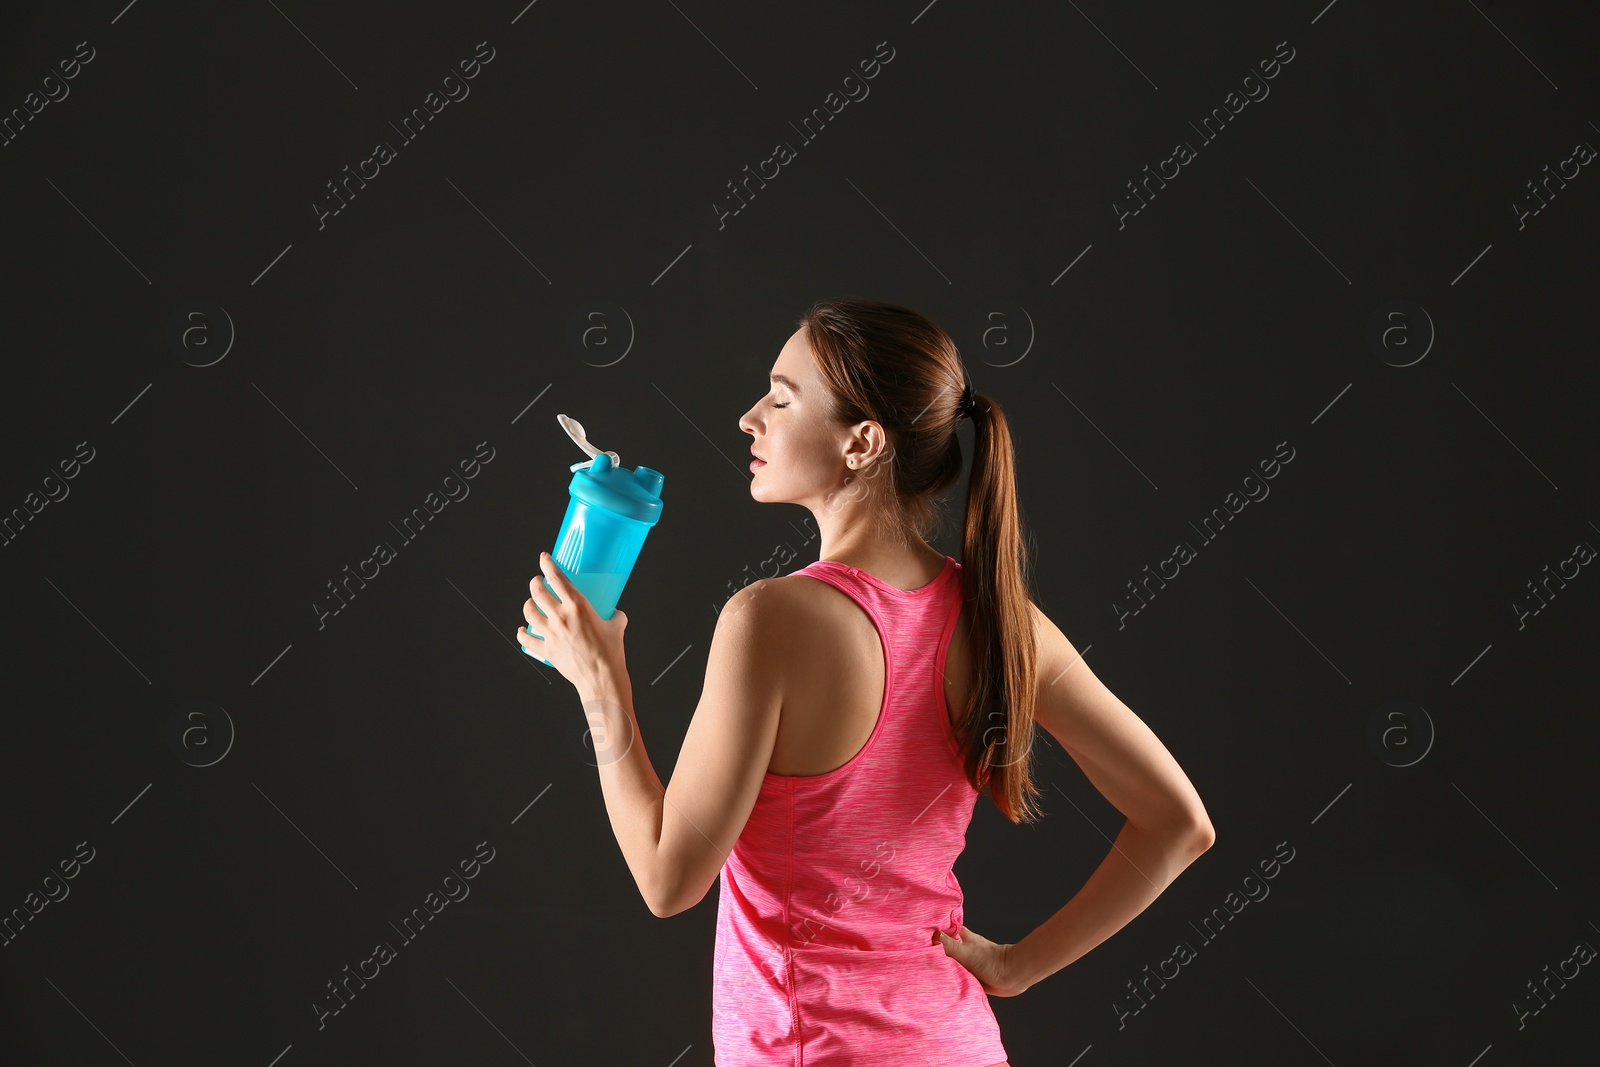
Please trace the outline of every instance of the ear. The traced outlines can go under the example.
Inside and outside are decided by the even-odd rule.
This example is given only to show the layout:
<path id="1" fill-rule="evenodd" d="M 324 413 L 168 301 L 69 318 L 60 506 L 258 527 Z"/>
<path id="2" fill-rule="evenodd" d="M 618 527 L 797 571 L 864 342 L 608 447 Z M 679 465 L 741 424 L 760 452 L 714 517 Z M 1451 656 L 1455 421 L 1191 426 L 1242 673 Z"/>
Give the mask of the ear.
<path id="1" fill-rule="evenodd" d="M 875 421 L 868 420 L 857 424 L 846 448 L 844 457 L 847 467 L 853 470 L 861 470 L 880 459 L 887 450 L 887 438 L 881 425 Z"/>

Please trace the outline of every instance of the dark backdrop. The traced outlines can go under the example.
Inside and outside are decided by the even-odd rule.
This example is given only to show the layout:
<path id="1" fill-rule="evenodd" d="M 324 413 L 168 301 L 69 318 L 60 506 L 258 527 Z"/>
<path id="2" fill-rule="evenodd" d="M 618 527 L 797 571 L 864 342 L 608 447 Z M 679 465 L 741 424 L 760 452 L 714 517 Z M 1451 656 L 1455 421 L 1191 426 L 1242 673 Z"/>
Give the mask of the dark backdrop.
<path id="1" fill-rule="evenodd" d="M 836 294 L 904 302 L 950 329 L 976 382 L 1012 419 L 1036 596 L 1115 692 L 1153 726 L 1194 780 L 1219 841 L 1126 930 L 1019 998 L 992 1001 L 1015 1067 L 1172 1062 L 1548 1064 L 1593 1056 L 1599 937 L 1592 781 L 1597 527 L 1592 342 L 1583 313 L 1596 288 L 1595 37 L 1585 4 L 905 4 L 215 4 L 112 1 L 9 16 L 0 93 L 7 278 L 0 588 L 10 621 L 5 646 L 3 1060 L 21 1064 L 709 1064 L 714 897 L 668 921 L 648 913 L 612 839 L 573 688 L 511 644 L 538 551 L 552 545 L 577 452 L 554 417 L 578 417 L 603 447 L 665 472 L 664 509 L 622 599 L 638 713 L 664 779 L 697 702 L 718 606 L 743 583 L 817 558 L 807 512 L 750 500 L 744 413 L 806 304 Z M 1122 819 L 1042 731 L 1037 764 L 1051 818 L 1019 829 L 981 798 L 959 873 L 974 930 L 1016 941 L 1068 900 L 1107 851 Z M 340 1012 L 327 987 L 387 941 L 396 954 Z M 410 942 L 396 924 L 449 885 L 468 888 Z M 383 541 L 396 554 L 342 603 L 329 590 Z M 408 541 L 396 526 L 432 499 L 439 511 Z"/>

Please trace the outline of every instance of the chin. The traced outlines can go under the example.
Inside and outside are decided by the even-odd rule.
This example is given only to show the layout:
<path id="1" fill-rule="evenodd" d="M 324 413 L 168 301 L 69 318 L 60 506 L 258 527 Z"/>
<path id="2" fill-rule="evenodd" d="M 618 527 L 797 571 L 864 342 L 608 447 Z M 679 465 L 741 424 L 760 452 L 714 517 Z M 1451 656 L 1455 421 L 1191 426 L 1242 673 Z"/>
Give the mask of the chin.
<path id="1" fill-rule="evenodd" d="M 772 488 L 757 484 L 757 479 L 752 479 L 750 491 L 752 499 L 760 503 L 776 503 L 785 501 L 777 496 Z"/>

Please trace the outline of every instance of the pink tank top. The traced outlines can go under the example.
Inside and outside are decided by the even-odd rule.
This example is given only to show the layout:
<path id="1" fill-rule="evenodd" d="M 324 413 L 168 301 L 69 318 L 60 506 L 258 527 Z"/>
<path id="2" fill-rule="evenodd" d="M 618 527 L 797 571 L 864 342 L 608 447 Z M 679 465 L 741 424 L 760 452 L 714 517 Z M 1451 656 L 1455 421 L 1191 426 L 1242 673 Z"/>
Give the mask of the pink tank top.
<path id="1" fill-rule="evenodd" d="M 845 1067 L 868 1064 L 905 1064 L 920 1067 L 985 1067 L 1008 1060 L 994 1015 L 979 981 L 932 939 L 936 928 L 954 936 L 963 921 L 963 895 L 952 868 L 964 844 L 978 793 L 966 780 L 943 700 L 945 660 L 962 602 L 961 565 L 947 556 L 943 572 L 930 584 L 907 592 L 837 561 L 822 560 L 793 571 L 831 584 L 859 603 L 878 630 L 885 657 L 885 697 L 873 735 L 856 755 L 836 770 L 813 776 L 766 775 L 750 818 L 721 870 L 714 959 L 713 1038 L 715 1067 Z"/>

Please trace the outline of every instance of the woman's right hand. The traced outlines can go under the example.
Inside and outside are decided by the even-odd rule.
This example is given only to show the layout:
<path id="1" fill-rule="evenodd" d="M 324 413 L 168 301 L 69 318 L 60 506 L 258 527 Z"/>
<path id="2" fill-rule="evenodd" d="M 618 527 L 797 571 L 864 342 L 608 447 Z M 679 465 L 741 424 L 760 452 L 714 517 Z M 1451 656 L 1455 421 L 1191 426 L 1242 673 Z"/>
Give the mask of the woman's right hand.
<path id="1" fill-rule="evenodd" d="M 954 958 L 978 978 L 983 989 L 989 996 L 1010 997 L 1018 995 L 1028 988 L 1028 984 L 1013 973 L 1012 951 L 1016 945 L 994 943 L 962 925 L 959 931 L 959 939 L 952 939 L 942 931 L 936 931 L 936 939 L 944 948 L 947 956 Z"/>

